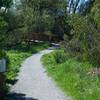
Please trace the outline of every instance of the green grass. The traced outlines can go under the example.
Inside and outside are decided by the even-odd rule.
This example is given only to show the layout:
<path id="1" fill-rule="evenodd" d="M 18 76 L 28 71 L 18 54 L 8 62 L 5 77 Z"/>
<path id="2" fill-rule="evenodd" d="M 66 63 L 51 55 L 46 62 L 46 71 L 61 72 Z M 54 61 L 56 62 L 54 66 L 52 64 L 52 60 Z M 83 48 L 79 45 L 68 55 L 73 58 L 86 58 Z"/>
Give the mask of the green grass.
<path id="1" fill-rule="evenodd" d="M 19 68 L 21 64 L 24 59 L 31 55 L 30 53 L 25 53 L 21 52 L 23 53 L 20 52 L 8 51 L 7 56 L 8 54 L 9 60 L 9 67 L 6 74 L 7 75 L 7 79 L 14 80 L 16 76 L 19 71 Z"/>
<path id="2" fill-rule="evenodd" d="M 93 77 L 87 74 L 89 69 L 93 66 L 87 62 L 79 62 L 75 59 L 73 59 L 69 57 L 67 58 L 64 53 L 60 51 L 56 51 L 56 52 L 51 53 L 43 56 L 42 61 L 44 65 L 47 70 L 48 73 L 56 82 L 66 94 L 71 96 L 73 99 L 74 100 L 100 100 L 100 78 L 95 76 L 96 77 Z M 66 61 L 63 57 L 62 56 L 66 57 Z M 63 60 L 63 61 L 61 60 L 62 58 Z M 61 58 L 60 56 L 61 53 Z M 58 59 L 56 58 L 59 57 Z"/>

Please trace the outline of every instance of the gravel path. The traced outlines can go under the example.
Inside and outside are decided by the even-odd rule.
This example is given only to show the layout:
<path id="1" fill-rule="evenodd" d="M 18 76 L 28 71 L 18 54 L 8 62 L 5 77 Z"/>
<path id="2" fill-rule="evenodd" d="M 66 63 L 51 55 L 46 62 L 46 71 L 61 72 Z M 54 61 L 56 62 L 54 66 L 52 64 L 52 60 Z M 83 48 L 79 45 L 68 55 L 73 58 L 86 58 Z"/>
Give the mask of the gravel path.
<path id="1" fill-rule="evenodd" d="M 35 54 L 24 61 L 20 70 L 20 72 L 17 78 L 18 80 L 17 82 L 14 86 L 13 85 L 11 89 L 12 97 L 14 97 L 10 100 L 72 100 L 68 97 L 65 97 L 64 95 L 55 84 L 50 77 L 48 77 L 45 70 L 42 65 L 40 61 L 41 56 L 47 53 L 49 53 L 53 50 L 44 50 L 39 53 Z"/>

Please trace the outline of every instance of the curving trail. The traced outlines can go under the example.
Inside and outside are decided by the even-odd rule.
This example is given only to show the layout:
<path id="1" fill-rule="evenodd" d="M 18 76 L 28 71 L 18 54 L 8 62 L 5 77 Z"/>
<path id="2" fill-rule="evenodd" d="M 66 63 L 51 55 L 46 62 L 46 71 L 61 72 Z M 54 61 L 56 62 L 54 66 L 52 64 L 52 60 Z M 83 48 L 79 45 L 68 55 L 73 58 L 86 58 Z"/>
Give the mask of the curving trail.
<path id="1" fill-rule="evenodd" d="M 70 97 L 68 97 L 64 96 L 63 92 L 59 90 L 59 89 L 55 84 L 50 77 L 47 76 L 45 69 L 44 70 L 42 63 L 41 65 L 40 59 L 42 56 L 42 55 L 52 52 L 52 50 L 45 50 L 40 52 L 36 54 L 35 54 L 24 61 L 20 70 L 19 74 L 17 78 L 18 80 L 16 84 L 11 88 L 12 98 L 11 100 L 71 100 Z"/>

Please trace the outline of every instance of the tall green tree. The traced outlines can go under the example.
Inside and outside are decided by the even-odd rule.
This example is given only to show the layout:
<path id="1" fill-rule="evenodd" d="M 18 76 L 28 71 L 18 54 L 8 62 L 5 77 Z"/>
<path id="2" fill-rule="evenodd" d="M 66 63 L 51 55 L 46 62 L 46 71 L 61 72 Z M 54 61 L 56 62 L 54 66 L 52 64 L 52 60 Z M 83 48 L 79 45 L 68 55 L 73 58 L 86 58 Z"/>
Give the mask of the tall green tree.
<path id="1" fill-rule="evenodd" d="M 37 30 L 41 32 L 42 30 L 42 32 L 45 31 L 50 31 L 54 30 L 52 29 L 56 27 L 53 27 L 58 24 L 58 20 L 62 19 L 61 18 L 60 16 L 64 16 L 65 13 L 67 9 L 65 8 L 67 8 L 66 4 L 67 6 L 66 0 L 30 0 L 32 1 L 26 0 L 21 0 L 22 2 L 23 9 L 25 13 L 23 13 L 27 16 L 25 17 L 26 19 L 26 22 L 30 29 L 30 26 L 34 26 L 32 27 L 33 31 Z M 58 29 L 59 31 L 59 27 L 57 27 Z M 29 20 L 27 20 L 27 19 L 31 19 Z M 30 11 L 31 13 L 28 12 Z"/>
<path id="2" fill-rule="evenodd" d="M 5 18 L 8 8 L 11 6 L 12 2 L 12 0 L 0 0 L 0 43 L 4 40 L 6 31 L 8 26 L 8 24 Z"/>

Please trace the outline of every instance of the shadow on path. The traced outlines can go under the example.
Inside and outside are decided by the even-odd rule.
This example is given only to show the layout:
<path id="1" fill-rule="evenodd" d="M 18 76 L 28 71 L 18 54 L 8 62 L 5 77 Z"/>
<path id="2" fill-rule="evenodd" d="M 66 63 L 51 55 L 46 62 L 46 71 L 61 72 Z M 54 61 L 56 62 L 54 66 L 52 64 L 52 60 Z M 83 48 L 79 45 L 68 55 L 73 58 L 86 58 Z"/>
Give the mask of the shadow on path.
<path id="1" fill-rule="evenodd" d="M 6 83 L 13 85 L 16 84 L 18 80 L 17 79 L 11 80 L 12 79 L 8 79 L 7 78 Z"/>
<path id="2" fill-rule="evenodd" d="M 26 97 L 26 95 L 21 93 L 12 93 L 7 96 L 8 99 L 6 100 L 39 100 L 34 98 L 28 97 Z"/>

